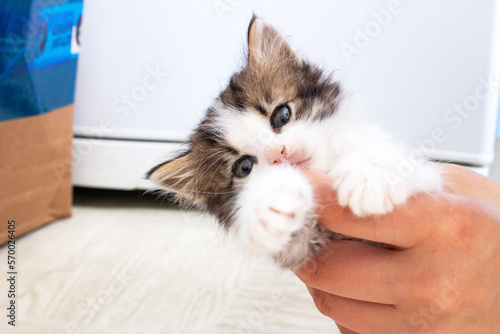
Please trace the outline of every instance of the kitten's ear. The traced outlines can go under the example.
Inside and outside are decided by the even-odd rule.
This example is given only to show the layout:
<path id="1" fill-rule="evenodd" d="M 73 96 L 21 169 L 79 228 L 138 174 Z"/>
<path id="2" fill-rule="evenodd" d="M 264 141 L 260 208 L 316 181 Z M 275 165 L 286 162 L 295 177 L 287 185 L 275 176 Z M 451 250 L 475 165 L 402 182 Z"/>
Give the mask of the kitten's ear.
<path id="1" fill-rule="evenodd" d="M 146 174 L 146 178 L 152 181 L 159 186 L 171 192 L 175 193 L 179 200 L 185 199 L 194 204 L 202 204 L 202 199 L 200 198 L 193 182 L 196 170 L 191 152 L 187 151 L 176 158 L 165 162 L 158 165 L 153 168 Z"/>
<path id="2" fill-rule="evenodd" d="M 254 15 L 250 22 L 248 30 L 248 64 L 251 66 L 255 66 L 272 63 L 276 61 L 281 62 L 300 62 L 300 60 L 282 35 L 273 27 Z"/>

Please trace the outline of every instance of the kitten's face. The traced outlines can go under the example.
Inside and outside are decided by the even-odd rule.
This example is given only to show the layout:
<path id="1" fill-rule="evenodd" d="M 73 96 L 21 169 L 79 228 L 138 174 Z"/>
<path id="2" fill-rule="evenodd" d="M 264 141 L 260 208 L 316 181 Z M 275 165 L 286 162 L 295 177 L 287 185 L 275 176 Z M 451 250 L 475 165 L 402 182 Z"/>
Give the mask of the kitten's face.
<path id="1" fill-rule="evenodd" d="M 339 86 L 317 68 L 300 59 L 274 28 L 257 19 L 253 19 L 249 26 L 248 39 L 248 63 L 240 72 L 233 75 L 228 86 L 219 96 L 188 141 L 189 149 L 186 153 L 151 170 L 148 177 L 161 186 L 176 193 L 180 197 L 203 207 L 216 216 L 226 226 L 231 224 L 236 196 L 243 185 L 258 173 L 264 173 L 267 166 L 278 163 L 285 163 L 304 169 L 319 165 L 317 150 L 326 138 L 319 138 L 321 122 L 331 117 L 337 107 L 340 92 Z"/>

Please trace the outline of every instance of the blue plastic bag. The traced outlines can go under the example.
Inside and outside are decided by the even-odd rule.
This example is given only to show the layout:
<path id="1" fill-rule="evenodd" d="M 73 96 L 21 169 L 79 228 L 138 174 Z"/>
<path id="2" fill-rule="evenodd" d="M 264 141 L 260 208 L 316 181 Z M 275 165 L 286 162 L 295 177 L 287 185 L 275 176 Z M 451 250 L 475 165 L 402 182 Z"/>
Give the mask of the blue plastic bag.
<path id="1" fill-rule="evenodd" d="M 77 60 L 79 49 L 79 40 L 81 31 L 82 11 L 83 4 L 82 0 L 0 0 L 0 121 L 41 114 L 73 103 Z"/>

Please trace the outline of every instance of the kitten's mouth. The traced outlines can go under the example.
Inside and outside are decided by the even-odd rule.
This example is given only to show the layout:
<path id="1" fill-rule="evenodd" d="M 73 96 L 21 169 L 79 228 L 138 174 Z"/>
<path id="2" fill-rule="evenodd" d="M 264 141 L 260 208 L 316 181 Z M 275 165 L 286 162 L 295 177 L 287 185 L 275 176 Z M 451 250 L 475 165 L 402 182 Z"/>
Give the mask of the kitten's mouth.
<path id="1" fill-rule="evenodd" d="M 296 166 L 303 169 L 308 169 L 310 160 L 312 159 L 310 158 L 306 159 L 305 159 L 301 161 L 300 161 L 294 165 Z"/>
<path id="2" fill-rule="evenodd" d="M 290 160 L 285 160 L 286 162 L 292 166 L 297 167 L 304 170 L 307 170 L 309 166 L 309 162 L 310 162 L 312 158 L 308 157 L 310 158 L 300 159 L 298 161 Z"/>

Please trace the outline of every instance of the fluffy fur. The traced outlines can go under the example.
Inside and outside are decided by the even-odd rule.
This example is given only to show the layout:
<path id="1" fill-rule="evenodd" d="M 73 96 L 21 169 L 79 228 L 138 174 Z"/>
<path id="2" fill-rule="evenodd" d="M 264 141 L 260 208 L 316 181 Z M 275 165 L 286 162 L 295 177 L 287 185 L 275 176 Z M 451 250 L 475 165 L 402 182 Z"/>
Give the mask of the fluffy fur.
<path id="1" fill-rule="evenodd" d="M 439 190 L 441 182 L 438 168 L 421 157 L 411 156 L 415 165 L 411 171 L 402 175 L 401 165 L 414 151 L 399 142 L 379 126 L 360 117 L 353 103 L 343 92 L 339 83 L 318 68 L 297 56 L 276 29 L 257 18 L 252 18 L 248 33 L 248 59 L 245 67 L 231 77 L 230 82 L 208 110 L 205 116 L 188 140 L 188 150 L 174 159 L 154 167 L 148 174 L 149 178 L 170 192 L 176 193 L 178 198 L 198 206 L 216 216 L 224 228 L 233 234 L 249 249 L 272 256 L 283 267 L 295 267 L 317 252 L 329 239 L 342 237 L 319 227 L 314 216 L 315 205 L 312 188 L 302 172 L 308 169 L 328 173 L 333 179 L 332 187 L 337 191 L 339 204 L 348 207 L 358 216 L 374 215 L 388 213 L 414 193 Z M 253 163 L 250 173 L 243 177 L 236 175 L 235 165 L 243 157 L 248 157 Z M 284 106 L 291 112 L 283 126 L 276 126 L 274 122 L 277 110 Z"/>

